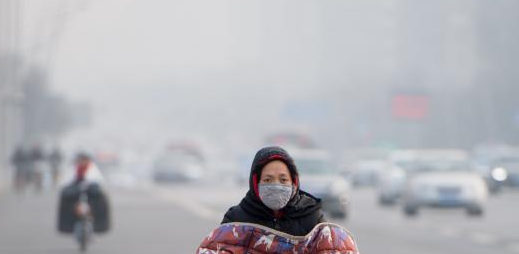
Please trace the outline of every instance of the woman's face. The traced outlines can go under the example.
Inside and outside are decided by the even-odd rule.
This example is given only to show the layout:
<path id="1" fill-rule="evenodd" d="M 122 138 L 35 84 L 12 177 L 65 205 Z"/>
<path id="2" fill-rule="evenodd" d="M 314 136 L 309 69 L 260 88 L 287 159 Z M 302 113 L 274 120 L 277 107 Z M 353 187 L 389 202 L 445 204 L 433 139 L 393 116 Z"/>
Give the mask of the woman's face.
<path id="1" fill-rule="evenodd" d="M 292 185 L 292 181 L 289 169 L 285 163 L 276 160 L 271 162 L 264 166 L 263 170 L 262 171 L 260 179 L 260 183 L 266 184 L 274 183 L 286 185 Z"/>

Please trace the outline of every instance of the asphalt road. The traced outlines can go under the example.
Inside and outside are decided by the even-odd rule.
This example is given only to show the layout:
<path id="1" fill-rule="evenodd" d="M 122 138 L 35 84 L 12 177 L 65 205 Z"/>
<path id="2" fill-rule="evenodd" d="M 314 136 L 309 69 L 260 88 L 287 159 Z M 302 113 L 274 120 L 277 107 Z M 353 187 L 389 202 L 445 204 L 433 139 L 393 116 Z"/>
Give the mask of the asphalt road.
<path id="1" fill-rule="evenodd" d="M 391 207 L 381 207 L 377 204 L 376 193 L 370 189 L 354 189 L 350 217 L 346 220 L 333 221 L 350 229 L 356 237 L 362 253 L 450 253 L 454 254 L 471 253 L 519 253 L 519 218 L 519 191 L 507 191 L 490 199 L 484 216 L 477 218 L 467 216 L 463 210 L 424 210 L 415 218 L 406 218 L 398 205 Z M 131 189 L 110 189 L 110 199 L 112 203 L 114 226 L 110 232 L 96 237 L 88 252 L 93 253 L 193 253 L 203 237 L 212 229 L 217 226 L 228 207 L 237 204 L 246 191 L 246 187 L 232 184 L 219 185 L 201 184 L 188 185 L 160 186 L 149 185 Z M 55 229 L 56 219 L 57 195 L 55 191 L 47 191 L 40 194 L 30 192 L 20 195 L 8 192 L 0 196 L 0 254 L 56 253 L 79 253 L 76 243 L 71 236 L 57 233 Z"/>

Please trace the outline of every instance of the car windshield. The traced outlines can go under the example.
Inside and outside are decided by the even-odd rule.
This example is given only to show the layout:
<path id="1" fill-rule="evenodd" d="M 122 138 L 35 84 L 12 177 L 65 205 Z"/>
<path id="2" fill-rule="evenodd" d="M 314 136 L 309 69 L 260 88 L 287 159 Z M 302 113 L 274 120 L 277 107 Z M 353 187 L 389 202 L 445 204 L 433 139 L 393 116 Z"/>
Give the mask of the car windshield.
<path id="1" fill-rule="evenodd" d="M 425 168 L 425 171 L 446 171 L 444 172 L 451 171 L 468 171 L 469 169 L 469 164 L 467 161 L 459 160 L 437 160 L 428 162 Z"/>
<path id="2" fill-rule="evenodd" d="M 464 160 L 440 159 L 418 159 L 411 161 L 403 161 L 395 163 L 400 167 L 406 171 L 411 173 L 426 172 L 440 172 L 463 171 L 469 171 L 469 163 Z"/>
<path id="3" fill-rule="evenodd" d="M 505 169 L 509 172 L 519 172 L 519 158 L 517 157 L 504 157 L 506 158 L 502 158 L 494 163 L 494 166 L 497 167 L 501 167 Z"/>
<path id="4" fill-rule="evenodd" d="M 519 157 L 502 157 L 504 158 L 500 158 L 495 161 L 496 163 L 511 164 L 519 164 Z"/>
<path id="5" fill-rule="evenodd" d="M 404 170 L 404 171 L 409 172 L 417 170 L 421 165 L 416 161 L 410 161 L 404 160 L 406 161 L 399 161 L 395 162 L 395 166 L 396 165 Z"/>
<path id="6" fill-rule="evenodd" d="M 317 159 L 297 159 L 296 161 L 297 167 L 300 173 L 304 175 L 304 174 L 319 175 L 325 175 L 332 174 L 335 172 L 330 164 L 327 160 Z"/>

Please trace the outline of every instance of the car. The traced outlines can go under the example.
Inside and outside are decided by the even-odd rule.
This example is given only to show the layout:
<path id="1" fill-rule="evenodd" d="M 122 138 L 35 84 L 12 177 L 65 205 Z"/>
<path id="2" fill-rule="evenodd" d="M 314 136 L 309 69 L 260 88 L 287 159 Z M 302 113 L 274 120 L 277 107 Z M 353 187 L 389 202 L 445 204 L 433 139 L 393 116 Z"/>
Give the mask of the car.
<path id="1" fill-rule="evenodd" d="M 420 150 L 397 150 L 390 153 L 388 157 L 388 164 L 387 169 L 381 172 L 379 176 L 378 195 L 379 204 L 386 206 L 396 204 L 400 199 L 404 191 L 408 172 L 413 170 L 416 167 L 418 156 L 421 152 Z"/>
<path id="2" fill-rule="evenodd" d="M 496 165 L 494 167 L 490 164 L 482 164 L 474 163 L 474 168 L 480 175 L 485 181 L 490 194 L 495 194 L 501 191 L 504 185 L 505 185 L 505 181 L 508 177 L 508 172 L 504 168 Z"/>
<path id="3" fill-rule="evenodd" d="M 501 180 L 505 186 L 515 187 L 519 187 L 519 156 L 505 156 L 507 157 L 502 157 L 494 160 L 491 164 L 491 174 L 493 179 L 497 180 Z"/>
<path id="4" fill-rule="evenodd" d="M 380 205 L 387 206 L 392 205 L 396 203 L 400 198 L 404 192 L 406 177 L 406 173 L 405 169 L 396 165 L 390 165 L 388 169 L 383 172 L 379 177 L 378 188 L 378 200 Z"/>
<path id="5" fill-rule="evenodd" d="M 369 186 L 373 187 L 378 185 L 379 181 L 379 176 L 383 171 L 387 170 L 388 166 L 387 162 L 383 161 L 373 160 L 362 160 L 355 163 L 351 171 L 350 175 L 352 183 L 354 187 L 365 186 Z"/>
<path id="6" fill-rule="evenodd" d="M 206 174 L 205 160 L 200 151 L 196 146 L 182 144 L 178 145 L 171 145 L 158 156 L 153 167 L 153 179 L 157 182 L 180 182 L 201 180 Z"/>
<path id="7" fill-rule="evenodd" d="M 290 151 L 300 174 L 301 190 L 306 191 L 318 198 L 322 200 L 324 212 L 328 213 L 331 217 L 344 219 L 348 217 L 349 198 L 351 187 L 350 183 L 345 179 L 340 176 L 338 171 L 332 166 L 330 153 L 319 149 L 295 149 Z"/>
<path id="8" fill-rule="evenodd" d="M 468 156 L 466 152 L 455 149 L 404 149 L 391 152 L 388 157 L 388 165 L 387 170 L 383 170 L 379 176 L 378 195 L 379 204 L 386 206 L 395 204 L 401 200 L 405 191 L 407 181 L 409 176 L 420 170 L 424 163 L 438 156 L 460 156 L 465 158 Z"/>
<path id="9" fill-rule="evenodd" d="M 434 154 L 428 154 L 429 157 L 420 159 L 420 165 L 416 167 L 412 174 L 408 176 L 405 191 L 403 198 L 403 210 L 406 216 L 415 216 L 422 207 L 463 208 L 471 215 L 479 215 L 483 214 L 485 205 L 488 198 L 488 191 L 484 179 L 476 172 L 472 169 L 468 160 L 468 156 L 462 152 L 444 151 L 438 151 Z"/>
<path id="10" fill-rule="evenodd" d="M 503 147 L 488 147 L 475 149 L 473 156 L 473 165 L 476 170 L 485 180 L 491 194 L 498 193 L 505 186 L 519 186 L 519 149 L 507 146 Z"/>
<path id="11" fill-rule="evenodd" d="M 312 149 L 316 149 L 317 146 L 313 139 L 308 135 L 302 132 L 296 131 L 287 131 L 285 132 L 276 132 L 269 135 L 265 137 L 264 141 L 265 145 L 275 145 L 289 148 Z"/>

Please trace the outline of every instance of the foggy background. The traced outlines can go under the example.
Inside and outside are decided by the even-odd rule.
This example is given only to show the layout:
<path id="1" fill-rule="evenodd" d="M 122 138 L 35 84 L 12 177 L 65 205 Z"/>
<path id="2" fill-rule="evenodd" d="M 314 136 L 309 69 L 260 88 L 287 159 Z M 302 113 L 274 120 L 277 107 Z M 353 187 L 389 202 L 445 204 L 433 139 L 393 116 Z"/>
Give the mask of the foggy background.
<path id="1" fill-rule="evenodd" d="M 455 148 L 471 152 L 475 147 L 490 145 L 519 146 L 519 29 L 519 2 L 511 0 L 444 0 L 438 1 L 394 0 L 261 1 L 113 0 L 0 0 L 0 191 L 9 199 L 12 174 L 11 156 L 17 146 L 28 147 L 39 146 L 48 150 L 58 146 L 69 161 L 78 150 L 87 151 L 93 154 L 108 153 L 117 157 L 120 171 L 130 171 L 132 185 L 150 172 L 155 157 L 168 143 L 193 142 L 206 153 L 208 163 L 214 166 L 209 174 L 219 179 L 247 170 L 255 151 L 265 144 L 265 137 L 273 133 L 286 132 L 304 133 L 340 161 L 344 153 L 353 149 Z M 203 234 L 191 240 L 195 244 L 220 221 L 213 220 L 200 229 Z M 221 206 L 226 207 L 237 204 L 238 198 L 226 200 Z M 375 240 L 359 238 L 359 242 L 366 245 Z M 463 247 L 469 244 L 461 244 L 457 253 L 467 253 Z M 125 170 L 126 165 L 140 170 Z"/>

